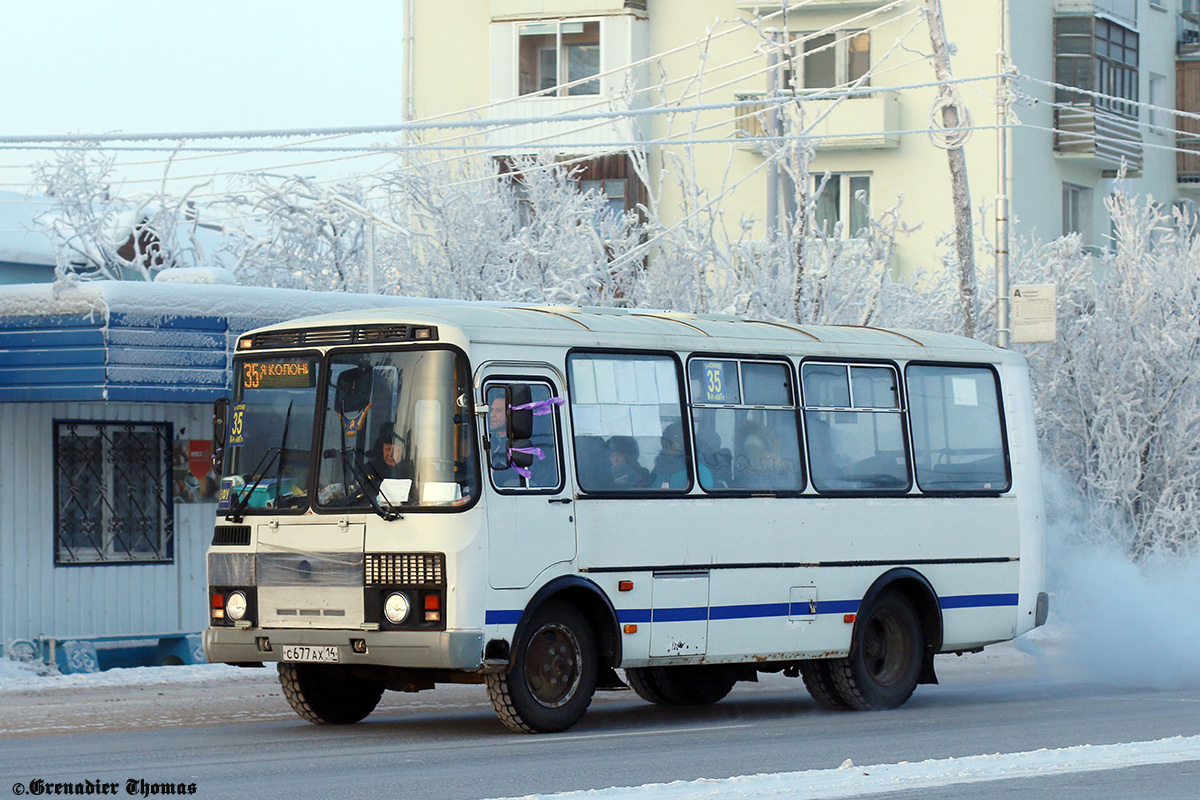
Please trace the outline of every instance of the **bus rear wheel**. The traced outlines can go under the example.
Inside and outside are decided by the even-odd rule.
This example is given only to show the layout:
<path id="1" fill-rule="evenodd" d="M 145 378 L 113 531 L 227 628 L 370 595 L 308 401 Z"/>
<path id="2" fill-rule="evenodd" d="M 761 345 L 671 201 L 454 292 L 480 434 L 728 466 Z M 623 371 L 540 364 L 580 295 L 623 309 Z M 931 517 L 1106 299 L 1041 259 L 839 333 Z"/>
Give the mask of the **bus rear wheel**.
<path id="1" fill-rule="evenodd" d="M 910 602 L 899 591 L 886 589 L 878 595 L 865 612 L 858 615 L 852 638 L 849 657 L 830 661 L 830 669 L 837 692 L 850 708 L 857 710 L 879 710 L 896 708 L 908 700 L 915 689 L 921 673 L 924 638 L 917 616 Z"/>
<path id="2" fill-rule="evenodd" d="M 596 648 L 593 632 L 586 618 L 573 606 L 550 600 L 534 612 L 507 671 L 485 675 L 489 697 L 497 714 L 506 726 L 518 732 L 539 733 L 563 731 L 571 727 L 583 716 L 593 697 L 598 672 Z"/>
<path id="3" fill-rule="evenodd" d="M 799 669 L 807 691 L 820 706 L 828 710 L 841 711 L 851 710 L 851 706 L 842 696 L 834 680 L 831 662 L 823 659 L 800 662 Z"/>
<path id="4" fill-rule="evenodd" d="M 353 677 L 345 669 L 330 665 L 312 664 L 278 663 L 278 671 L 284 695 L 295 712 L 304 719 L 316 724 L 350 724 L 362 720 L 374 710 L 382 696 L 385 687 L 380 682 L 363 680 Z"/>
<path id="5" fill-rule="evenodd" d="M 707 705 L 717 703 L 730 692 L 736 680 L 731 670 L 719 665 L 689 665 L 634 668 L 627 668 L 625 672 L 630 685 L 641 698 L 649 702 L 667 705 Z"/>

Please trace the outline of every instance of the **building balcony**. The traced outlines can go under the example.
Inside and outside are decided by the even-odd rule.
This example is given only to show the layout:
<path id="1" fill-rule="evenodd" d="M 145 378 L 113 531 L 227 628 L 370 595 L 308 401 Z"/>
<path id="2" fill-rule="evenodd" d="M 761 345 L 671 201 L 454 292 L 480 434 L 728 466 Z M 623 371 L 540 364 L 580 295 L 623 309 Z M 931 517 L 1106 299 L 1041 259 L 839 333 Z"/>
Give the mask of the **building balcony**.
<path id="1" fill-rule="evenodd" d="M 1143 151 L 1139 124 L 1136 118 L 1127 118 L 1096 108 L 1089 104 L 1080 104 L 1072 107 L 1062 107 L 1055 110 L 1054 123 L 1054 149 L 1059 156 L 1090 163 L 1103 170 L 1118 169 L 1123 162 L 1129 172 L 1140 172 L 1143 162 Z"/>
<path id="2" fill-rule="evenodd" d="M 841 100 L 830 98 L 807 99 L 803 94 L 796 95 L 795 102 L 778 103 L 778 114 L 786 116 L 782 130 L 802 130 L 804 134 L 818 140 L 816 146 L 817 151 L 894 149 L 900 145 L 899 94 L 893 91 L 881 90 Z M 743 92 L 735 95 L 735 99 L 742 101 L 765 100 L 759 104 L 753 102 L 735 107 L 735 135 L 746 140 L 743 149 L 761 150 L 761 140 L 766 137 L 773 105 L 765 102 L 766 92 Z"/>

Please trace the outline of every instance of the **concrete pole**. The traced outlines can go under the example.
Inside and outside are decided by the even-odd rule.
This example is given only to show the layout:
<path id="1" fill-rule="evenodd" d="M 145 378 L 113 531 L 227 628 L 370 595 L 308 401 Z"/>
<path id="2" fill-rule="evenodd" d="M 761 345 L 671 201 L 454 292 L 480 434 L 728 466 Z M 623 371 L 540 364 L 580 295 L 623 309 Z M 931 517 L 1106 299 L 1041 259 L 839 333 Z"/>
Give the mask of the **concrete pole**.
<path id="1" fill-rule="evenodd" d="M 964 336 L 974 337 L 976 330 L 976 281 L 970 203 L 965 154 L 962 146 L 947 148 L 955 223 L 956 257 L 957 261 L 960 309 Z M 952 78 L 940 0 L 924 0 L 934 59 L 935 74 L 938 81 L 946 81 Z M 945 128 L 952 130 L 960 125 L 957 105 L 946 103 L 942 109 L 942 123 Z M 940 91 L 948 91 L 944 86 Z"/>
<path id="2" fill-rule="evenodd" d="M 1009 211 L 1007 151 L 1009 102 L 1007 73 L 1008 63 L 1006 48 L 1007 6 L 1005 0 L 1000 0 L 999 38 L 1001 43 L 997 53 L 997 72 L 999 76 L 997 84 L 997 158 L 998 192 L 996 200 L 996 270 L 997 292 L 996 321 L 996 343 L 998 347 L 1008 348 L 1011 340 L 1009 266 Z"/>
<path id="3" fill-rule="evenodd" d="M 779 166 L 777 156 L 780 144 L 778 140 L 780 127 L 779 106 L 776 100 L 779 88 L 779 55 L 777 47 L 777 32 L 771 29 L 767 34 L 770 45 L 768 51 L 767 90 L 768 106 L 764 115 L 764 133 L 773 139 L 765 144 L 765 153 L 768 160 L 766 211 L 766 232 L 769 240 L 774 241 L 779 234 Z"/>

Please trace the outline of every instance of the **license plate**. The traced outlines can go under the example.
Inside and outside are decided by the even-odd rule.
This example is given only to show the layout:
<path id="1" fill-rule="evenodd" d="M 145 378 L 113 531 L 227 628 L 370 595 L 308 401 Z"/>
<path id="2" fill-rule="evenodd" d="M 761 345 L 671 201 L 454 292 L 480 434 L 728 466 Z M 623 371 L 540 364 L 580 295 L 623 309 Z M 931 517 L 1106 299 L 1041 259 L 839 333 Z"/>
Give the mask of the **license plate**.
<path id="1" fill-rule="evenodd" d="M 339 663 L 337 646 L 316 646 L 290 645 L 282 647 L 282 660 L 288 662 L 302 662 Z"/>

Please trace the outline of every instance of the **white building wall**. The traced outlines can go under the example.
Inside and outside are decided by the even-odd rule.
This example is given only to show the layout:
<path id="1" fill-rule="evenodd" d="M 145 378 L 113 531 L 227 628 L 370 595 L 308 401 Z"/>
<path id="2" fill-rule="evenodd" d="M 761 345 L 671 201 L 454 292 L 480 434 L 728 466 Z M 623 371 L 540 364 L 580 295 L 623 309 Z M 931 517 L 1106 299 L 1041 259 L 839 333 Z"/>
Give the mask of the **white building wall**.
<path id="1" fill-rule="evenodd" d="M 5 649 L 16 639 L 29 640 L 42 635 L 56 638 L 198 632 L 206 625 L 204 553 L 211 538 L 216 503 L 175 504 L 174 558 L 171 564 L 118 564 L 99 566 L 56 566 L 54 562 L 54 484 L 53 421 L 57 419 L 171 422 L 174 437 L 207 438 L 211 435 L 211 408 L 205 405 L 66 403 L 0 403 L 0 643 Z"/>

